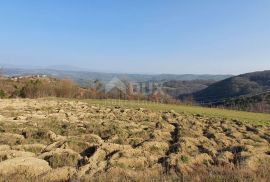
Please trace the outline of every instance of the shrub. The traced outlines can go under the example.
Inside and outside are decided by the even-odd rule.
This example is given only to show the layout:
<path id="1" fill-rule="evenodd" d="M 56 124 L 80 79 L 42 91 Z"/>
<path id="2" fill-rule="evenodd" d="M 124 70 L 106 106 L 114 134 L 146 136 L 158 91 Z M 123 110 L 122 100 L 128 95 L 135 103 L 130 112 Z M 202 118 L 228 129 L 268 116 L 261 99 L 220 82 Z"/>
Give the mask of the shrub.
<path id="1" fill-rule="evenodd" d="M 1 89 L 0 92 L 0 97 L 1 99 L 6 97 L 6 93 Z"/>

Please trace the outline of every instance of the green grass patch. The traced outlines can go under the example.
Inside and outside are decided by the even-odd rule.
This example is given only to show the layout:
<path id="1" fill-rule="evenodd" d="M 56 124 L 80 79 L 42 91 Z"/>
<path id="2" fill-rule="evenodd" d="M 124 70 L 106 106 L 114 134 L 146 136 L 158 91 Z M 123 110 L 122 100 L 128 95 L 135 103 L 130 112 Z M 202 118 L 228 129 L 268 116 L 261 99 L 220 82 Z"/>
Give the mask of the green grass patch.
<path id="1" fill-rule="evenodd" d="M 247 112 L 231 110 L 214 108 L 209 108 L 196 106 L 182 105 L 164 104 L 145 101 L 136 101 L 116 100 L 106 99 L 100 100 L 93 99 L 89 99 L 85 100 L 79 100 L 87 103 L 92 105 L 109 106 L 118 106 L 126 108 L 145 108 L 154 111 L 162 111 L 160 112 L 173 110 L 176 112 L 186 114 L 196 115 L 200 115 L 210 117 L 214 117 L 232 119 L 241 120 L 239 121 L 254 123 L 252 124 L 270 125 L 270 114 L 260 113 Z"/>

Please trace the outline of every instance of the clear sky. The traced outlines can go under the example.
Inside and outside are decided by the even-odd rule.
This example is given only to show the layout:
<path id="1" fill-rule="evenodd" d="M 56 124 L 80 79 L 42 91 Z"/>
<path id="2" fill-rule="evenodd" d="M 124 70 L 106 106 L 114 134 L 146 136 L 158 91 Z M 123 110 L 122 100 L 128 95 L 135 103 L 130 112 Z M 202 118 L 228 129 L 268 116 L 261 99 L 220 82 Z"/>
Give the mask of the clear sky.
<path id="1" fill-rule="evenodd" d="M 35 66 L 68 65 L 99 71 L 139 73 L 172 73 L 181 74 L 186 73 L 235 74 L 253 71 L 270 69 L 270 0 L 42 0 L 2 0 L 0 4 L 0 64 L 27 65 Z"/>

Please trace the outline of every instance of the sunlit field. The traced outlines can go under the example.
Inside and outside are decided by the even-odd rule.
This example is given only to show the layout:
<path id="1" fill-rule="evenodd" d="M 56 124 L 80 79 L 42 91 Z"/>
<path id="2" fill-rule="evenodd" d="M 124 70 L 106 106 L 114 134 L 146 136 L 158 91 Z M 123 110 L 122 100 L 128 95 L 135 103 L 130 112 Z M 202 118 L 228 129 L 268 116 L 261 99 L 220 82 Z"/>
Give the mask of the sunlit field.
<path id="1" fill-rule="evenodd" d="M 199 107 L 180 105 L 172 105 L 141 101 L 107 100 L 59 99 L 53 97 L 38 99 L 0 99 L 0 181 L 40 181 L 85 181 L 107 181 L 108 177 L 114 181 L 178 181 L 194 181 L 195 177 L 203 181 L 216 181 L 222 179 L 221 181 L 244 181 L 248 179 L 269 181 L 269 144 L 270 140 L 269 131 L 269 115 Z"/>
<path id="2" fill-rule="evenodd" d="M 190 114 L 197 114 L 205 116 L 231 119 L 235 119 L 246 122 L 251 122 L 257 124 L 265 124 L 270 125 L 270 114 L 258 113 L 247 112 L 231 110 L 224 109 L 210 108 L 194 106 L 184 105 L 180 105 L 164 104 L 145 101 L 138 101 L 116 100 L 110 100 L 112 99 L 104 100 L 92 100 L 87 99 L 89 100 L 81 100 L 83 101 L 92 104 L 100 105 L 105 106 L 116 106 L 134 108 L 144 108 L 149 109 L 155 111 L 168 111 L 173 110 L 179 113 Z"/>

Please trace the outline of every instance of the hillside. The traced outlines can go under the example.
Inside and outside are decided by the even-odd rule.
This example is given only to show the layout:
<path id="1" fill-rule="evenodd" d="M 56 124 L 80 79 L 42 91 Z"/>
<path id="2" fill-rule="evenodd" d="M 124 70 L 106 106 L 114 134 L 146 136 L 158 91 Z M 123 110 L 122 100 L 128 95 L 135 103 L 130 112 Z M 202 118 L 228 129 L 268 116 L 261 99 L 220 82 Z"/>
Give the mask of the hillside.
<path id="1" fill-rule="evenodd" d="M 252 96 L 248 96 L 235 98 L 231 99 L 227 99 L 223 101 L 217 102 L 213 104 L 210 105 L 215 106 L 220 106 L 232 109 L 242 110 L 246 111 L 257 112 L 261 112 L 270 113 L 270 92 L 265 93 L 259 94 Z"/>
<path id="2" fill-rule="evenodd" d="M 191 80 L 187 81 L 175 80 L 169 80 L 171 81 L 167 81 L 163 82 L 162 86 L 162 90 L 167 94 L 173 97 L 173 98 L 177 98 L 180 95 L 186 94 L 190 94 L 204 89 L 208 87 L 210 85 L 216 82 L 217 81 L 211 80 Z"/>
<path id="3" fill-rule="evenodd" d="M 202 181 L 269 181 L 270 130 L 269 115 L 231 111 L 194 107 L 169 105 L 141 102 L 130 102 L 115 100 L 68 100 L 52 98 L 48 99 L 8 99 L 0 100 L 0 181 L 109 181 L 149 181 L 193 181 L 198 178 Z M 216 113 L 220 115 L 208 115 Z M 235 117 L 242 117 L 240 120 Z M 253 120 L 247 120 L 245 117 Z"/>
<path id="4" fill-rule="evenodd" d="M 215 83 L 204 89 L 193 94 L 193 98 L 198 102 L 202 102 L 209 103 L 219 101 L 226 99 L 229 99 L 234 97 L 245 96 L 249 95 L 250 96 L 258 94 L 264 92 L 270 91 L 270 72 L 269 70 L 267 71 L 256 72 L 244 74 L 226 79 Z"/>

